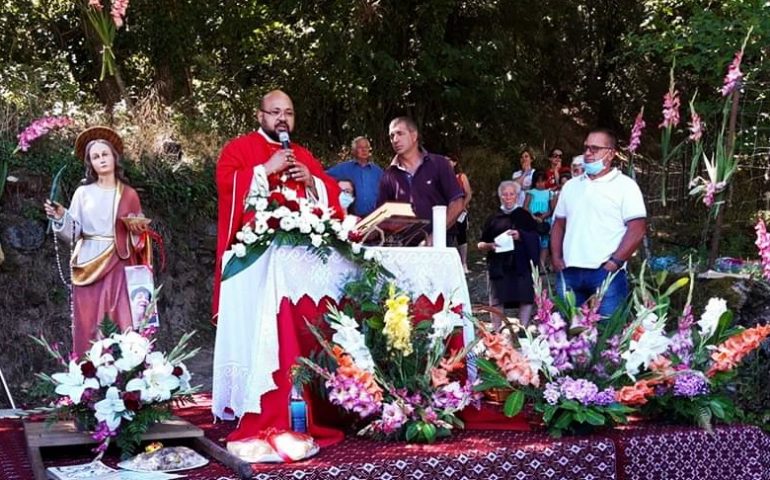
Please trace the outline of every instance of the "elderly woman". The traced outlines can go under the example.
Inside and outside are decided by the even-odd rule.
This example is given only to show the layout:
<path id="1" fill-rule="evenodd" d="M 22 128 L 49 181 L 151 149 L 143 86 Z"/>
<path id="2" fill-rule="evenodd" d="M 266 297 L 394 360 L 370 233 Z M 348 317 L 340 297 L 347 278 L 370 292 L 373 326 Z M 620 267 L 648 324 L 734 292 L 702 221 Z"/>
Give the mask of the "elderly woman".
<path id="1" fill-rule="evenodd" d="M 536 222 L 530 213 L 516 205 L 521 186 L 515 181 L 508 180 L 500 183 L 498 193 L 501 204 L 500 209 L 486 220 L 478 246 L 479 250 L 487 252 L 487 259 L 490 306 L 499 309 L 518 307 L 521 323 L 527 324 L 531 315 L 534 296 L 531 266 L 539 261 L 539 237 L 536 231 Z M 514 249 L 505 248 L 504 236 L 511 236 Z M 498 329 L 503 319 L 497 315 L 493 315 L 493 324 Z"/>
<path id="2" fill-rule="evenodd" d="M 123 149 L 123 142 L 116 132 L 106 127 L 92 127 L 81 133 L 76 140 L 75 149 L 77 157 L 85 163 L 85 178 L 82 185 L 75 190 L 69 209 L 49 199 L 44 204 L 45 213 L 53 220 L 53 228 L 59 238 L 74 245 L 71 263 L 73 319 L 73 354 L 82 355 L 90 348 L 91 341 L 98 338 L 100 321 L 107 315 L 123 331 L 133 326 L 124 268 L 129 265 L 141 263 L 142 251 L 150 247 L 141 234 L 146 228 L 146 223 L 121 219 L 141 216 L 142 211 L 138 195 L 125 181 L 120 160 Z"/>

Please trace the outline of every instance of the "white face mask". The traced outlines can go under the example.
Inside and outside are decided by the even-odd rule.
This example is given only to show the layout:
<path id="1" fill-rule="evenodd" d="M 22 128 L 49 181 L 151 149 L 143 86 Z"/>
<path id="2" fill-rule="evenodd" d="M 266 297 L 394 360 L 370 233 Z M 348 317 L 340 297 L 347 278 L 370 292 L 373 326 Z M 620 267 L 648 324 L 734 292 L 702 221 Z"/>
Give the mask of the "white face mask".
<path id="1" fill-rule="evenodd" d="M 346 209 L 355 201 L 355 197 L 351 194 L 347 192 L 341 192 L 340 194 L 339 201 L 342 207 Z"/>

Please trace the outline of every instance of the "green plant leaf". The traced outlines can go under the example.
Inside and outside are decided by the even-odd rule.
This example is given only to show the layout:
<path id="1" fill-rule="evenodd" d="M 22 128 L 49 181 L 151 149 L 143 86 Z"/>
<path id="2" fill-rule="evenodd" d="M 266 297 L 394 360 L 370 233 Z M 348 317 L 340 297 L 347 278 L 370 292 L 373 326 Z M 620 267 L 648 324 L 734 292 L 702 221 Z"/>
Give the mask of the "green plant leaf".
<path id="1" fill-rule="evenodd" d="M 546 424 L 550 422 L 556 412 L 557 412 L 558 408 L 554 405 L 547 404 L 542 410 L 543 414 L 543 420 Z"/>
<path id="2" fill-rule="evenodd" d="M 585 410 L 585 418 L 588 423 L 592 425 L 599 426 L 606 424 L 606 419 L 604 415 L 594 410 L 594 409 L 589 408 Z"/>
<path id="3" fill-rule="evenodd" d="M 554 427 L 561 430 L 568 428 L 570 424 L 574 421 L 574 417 L 573 412 L 565 411 L 560 414 L 560 415 L 554 424 Z"/>
<path id="4" fill-rule="evenodd" d="M 420 433 L 419 423 L 413 422 L 408 425 L 406 430 L 405 437 L 407 441 L 413 441 Z"/>
<path id="5" fill-rule="evenodd" d="M 663 297 L 669 297 L 678 290 L 688 285 L 689 281 L 689 277 L 685 276 L 680 278 L 670 285 L 669 287 L 663 295 Z"/>
<path id="6" fill-rule="evenodd" d="M 520 390 L 516 390 L 508 396 L 505 402 L 503 410 L 504 414 L 508 417 L 512 417 L 518 414 L 522 409 L 524 404 L 525 398 L 524 391 Z"/>
<path id="7" fill-rule="evenodd" d="M 267 249 L 268 245 L 258 245 L 247 249 L 246 255 L 242 257 L 237 257 L 236 255 L 232 255 L 225 267 L 222 276 L 222 281 L 225 281 L 243 271 L 256 262 Z"/>

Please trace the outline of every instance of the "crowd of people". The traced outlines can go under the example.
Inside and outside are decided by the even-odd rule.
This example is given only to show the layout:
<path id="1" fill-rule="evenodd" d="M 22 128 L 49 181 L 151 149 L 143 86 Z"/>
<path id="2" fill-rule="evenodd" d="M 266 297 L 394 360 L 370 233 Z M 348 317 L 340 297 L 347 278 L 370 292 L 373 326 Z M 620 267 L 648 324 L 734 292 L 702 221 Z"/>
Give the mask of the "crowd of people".
<path id="1" fill-rule="evenodd" d="M 574 291 L 579 304 L 589 298 L 611 273 L 611 282 L 599 312 L 609 316 L 628 295 L 624 266 L 644 237 L 646 213 L 642 195 L 635 182 L 611 166 L 617 150 L 615 135 L 609 130 L 597 129 L 588 133 L 582 153 L 565 166 L 563 149 L 551 149 L 545 169 L 534 169 L 535 157 L 529 148 L 520 153 L 519 168 L 498 185 L 500 208 L 484 221 L 477 248 L 486 254 L 490 305 L 501 313 L 493 319 L 499 324 L 505 307 L 517 307 L 519 317 L 525 324 L 531 315 L 533 300 L 532 267 L 555 273 L 557 292 Z M 417 124 L 407 116 L 396 117 L 389 123 L 388 134 L 394 155 L 385 169 L 372 162 L 371 141 L 362 135 L 351 140 L 350 159 L 325 169 L 309 150 L 287 140 L 294 131 L 294 104 L 287 94 L 276 89 L 263 97 L 257 113 L 260 129 L 230 141 L 221 152 L 216 171 L 219 212 L 213 309 L 216 317 L 222 258 L 242 224 L 244 200 L 263 178 L 276 173 L 285 174 L 297 194 L 333 208 L 341 216 L 354 215 L 362 219 L 385 202 L 409 202 L 416 216 L 427 221 L 425 243 L 429 245 L 433 206 L 446 205 L 447 244 L 458 248 L 464 269 L 468 273 L 468 213 L 473 191 L 457 157 L 428 152 L 422 144 Z M 82 352 L 96 333 L 96 324 L 107 313 L 122 327 L 130 323 L 122 269 L 112 267 L 131 264 L 137 235 L 118 220 L 121 215 L 142 213 L 138 198 L 121 173 L 122 140 L 113 130 L 101 127 L 87 130 L 77 142 L 78 154 L 88 169 L 84 185 L 77 190 L 69 209 L 47 200 L 44 208 L 60 238 L 79 245 L 73 255 L 75 351 Z"/>

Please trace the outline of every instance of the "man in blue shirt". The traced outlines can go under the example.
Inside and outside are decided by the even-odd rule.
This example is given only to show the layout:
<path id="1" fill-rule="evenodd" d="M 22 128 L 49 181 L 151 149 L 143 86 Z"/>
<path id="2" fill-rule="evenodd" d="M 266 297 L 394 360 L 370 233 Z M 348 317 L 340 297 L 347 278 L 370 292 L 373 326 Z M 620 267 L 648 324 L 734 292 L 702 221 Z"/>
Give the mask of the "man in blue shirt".
<path id="1" fill-rule="evenodd" d="M 354 139 L 351 144 L 352 159 L 336 165 L 327 170 L 328 174 L 338 180 L 349 180 L 353 182 L 356 195 L 352 213 L 360 217 L 365 217 L 374 210 L 376 206 L 379 184 L 383 171 L 380 167 L 370 161 L 371 157 L 371 148 L 369 140 L 365 137 L 361 136 Z"/>

